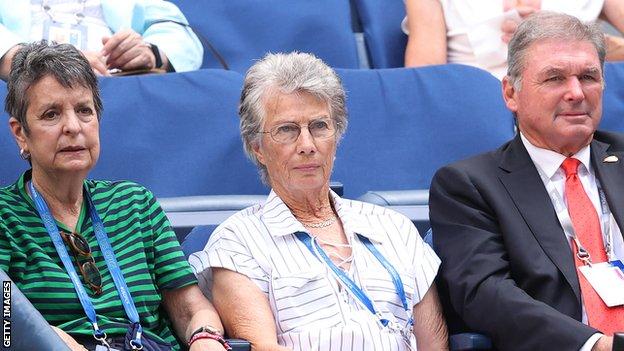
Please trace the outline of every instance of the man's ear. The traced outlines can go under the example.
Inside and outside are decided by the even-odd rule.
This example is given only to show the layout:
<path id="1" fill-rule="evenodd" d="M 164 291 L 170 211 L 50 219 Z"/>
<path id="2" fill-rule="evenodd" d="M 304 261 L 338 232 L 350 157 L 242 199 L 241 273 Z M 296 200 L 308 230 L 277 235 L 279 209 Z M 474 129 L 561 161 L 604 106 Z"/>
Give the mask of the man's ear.
<path id="1" fill-rule="evenodd" d="M 509 76 L 505 76 L 502 81 L 502 94 L 505 101 L 506 107 L 514 113 L 516 113 L 518 109 L 517 96 L 518 92 L 510 80 Z"/>
<path id="2" fill-rule="evenodd" d="M 14 117 L 9 117 L 9 126 L 12 133 L 19 147 L 28 153 L 27 135 L 26 131 L 22 124 Z"/>

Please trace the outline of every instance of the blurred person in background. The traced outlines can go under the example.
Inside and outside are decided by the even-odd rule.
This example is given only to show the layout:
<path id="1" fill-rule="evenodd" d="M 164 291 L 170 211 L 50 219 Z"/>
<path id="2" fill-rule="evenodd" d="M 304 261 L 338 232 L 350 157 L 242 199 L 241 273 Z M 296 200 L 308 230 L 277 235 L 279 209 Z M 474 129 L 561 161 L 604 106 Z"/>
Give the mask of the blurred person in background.
<path id="1" fill-rule="evenodd" d="M 69 43 L 80 49 L 90 63 L 96 74 L 106 76 L 111 72 L 156 69 L 171 72 L 180 72 L 198 69 L 202 64 L 203 49 L 199 40 L 190 28 L 185 17 L 175 5 L 167 1 L 159 0 L 129 0 L 124 2 L 111 0 L 0 0 L 0 79 L 6 80 L 11 66 L 12 57 L 22 44 L 43 39 L 60 43 Z"/>
<path id="2" fill-rule="evenodd" d="M 585 22 L 594 22 L 599 18 L 605 20 L 621 32 L 624 32 L 624 1 L 620 0 L 406 0 L 406 9 L 407 15 L 402 24 L 403 31 L 409 35 L 405 55 L 405 67 L 413 67 L 449 63 L 458 63 L 474 66 L 490 72 L 500 80 L 505 76 L 507 69 L 507 44 L 521 21 L 531 14 L 543 10 L 565 13 L 576 17 Z M 612 61 L 624 60 L 624 38 L 607 34 L 607 60 Z"/>

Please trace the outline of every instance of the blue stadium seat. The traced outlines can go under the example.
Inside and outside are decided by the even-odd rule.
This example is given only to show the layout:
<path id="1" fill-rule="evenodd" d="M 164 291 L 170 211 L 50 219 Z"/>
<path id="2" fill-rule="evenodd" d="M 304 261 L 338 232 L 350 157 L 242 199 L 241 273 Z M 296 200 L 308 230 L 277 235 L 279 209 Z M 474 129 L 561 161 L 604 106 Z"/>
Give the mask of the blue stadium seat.
<path id="1" fill-rule="evenodd" d="M 219 194 L 266 194 L 269 190 L 260 182 L 255 166 L 250 163 L 244 154 L 239 134 L 237 107 L 243 77 L 235 72 L 219 70 L 202 70 L 188 73 L 102 79 L 101 84 L 105 112 L 101 122 L 101 155 L 98 164 L 90 176 L 101 179 L 128 179 L 136 181 L 147 187 L 159 197 Z"/>
<path id="2" fill-rule="evenodd" d="M 603 112 L 602 121 L 600 125 L 600 129 L 618 132 L 624 132 L 624 63 L 605 63 L 605 83 L 606 83 L 603 100 Z"/>
<path id="3" fill-rule="evenodd" d="M 364 36 L 369 55 L 369 61 L 371 68 L 392 68 L 404 66 L 404 54 L 407 42 L 407 35 L 402 32 L 401 27 L 401 22 L 405 16 L 405 6 L 403 0 L 354 0 L 364 32 Z"/>
<path id="4" fill-rule="evenodd" d="M 338 69 L 348 93 L 349 128 L 338 149 L 333 179 L 343 183 L 346 197 L 355 198 L 370 190 L 394 190 L 427 189 L 434 172 L 442 165 L 498 146 L 513 136 L 512 118 L 502 102 L 499 81 L 484 71 L 462 65 L 444 65 L 410 69 L 356 70 Z M 159 197 L 229 194 L 268 194 L 268 189 L 260 182 L 255 166 L 245 157 L 240 139 L 236 108 L 242 83 L 241 74 L 220 70 L 201 70 L 186 73 L 101 79 L 101 84 L 105 110 L 101 123 L 101 154 L 99 163 L 89 177 L 103 179 L 126 179 L 142 183 Z M 0 172 L 0 185 L 10 184 L 28 164 L 18 159 L 17 149 L 8 128 L 0 128 L 0 159 L 4 160 Z M 0 98 L 5 98 L 5 85 L 0 84 Z"/>
<path id="5" fill-rule="evenodd" d="M 203 248 L 208 238 L 198 239 L 203 241 L 199 242 L 196 240 L 191 244 L 186 242 L 190 230 L 197 226 L 207 225 L 215 227 L 228 218 L 240 210 L 253 205 L 264 202 L 266 195 L 206 195 L 204 196 L 191 196 L 160 198 L 158 199 L 163 209 L 167 215 L 179 241 L 183 243 L 182 247 L 187 255 Z"/>
<path id="6" fill-rule="evenodd" d="M 190 0 L 174 0 L 186 16 L 189 22 L 223 57 L 232 70 L 244 72 L 252 65 L 254 60 L 261 58 L 268 52 L 289 52 L 295 50 L 313 53 L 333 67 L 357 68 L 359 64 L 357 54 L 355 38 L 351 29 L 351 15 L 348 1 L 324 0 L 274 0 L 252 1 L 230 0 L 204 1 Z M 220 64 L 208 48 L 204 48 L 204 59 L 203 68 L 221 68 Z"/>
<path id="7" fill-rule="evenodd" d="M 369 191 L 360 197 L 357 199 L 381 206 L 398 206 L 421 205 L 428 205 L 428 197 L 429 199 L 428 189 L 423 189 L 419 190 L 388 191 Z"/>
<path id="8" fill-rule="evenodd" d="M 495 148 L 514 136 L 512 114 L 505 107 L 501 94 L 500 82 L 487 72 L 471 67 L 459 65 L 442 65 L 411 69 L 353 70 L 338 69 L 348 94 L 349 125 L 338 149 L 332 178 L 345 184 L 345 197 L 355 198 L 370 190 L 395 190 L 428 189 L 433 175 L 438 168 L 451 162 L 481 152 Z"/>
<path id="9" fill-rule="evenodd" d="M 204 225 L 193 228 L 185 238 L 181 245 L 183 251 L 188 260 L 189 256 L 195 252 L 203 250 L 209 238 L 212 233 L 219 225 Z"/>
<path id="10" fill-rule="evenodd" d="M 4 101 L 7 93 L 6 84 L 0 80 L 0 119 L 3 123 L 0 124 L 0 158 L 1 162 L 0 171 L 0 187 L 6 186 L 16 181 L 16 180 L 20 173 L 28 169 L 29 167 L 27 162 L 20 159 L 19 154 L 19 149 L 12 135 L 8 126 L 8 116 L 4 111 Z"/>
<path id="11" fill-rule="evenodd" d="M 235 72 L 219 70 L 203 70 L 188 73 L 113 78 L 101 80 L 102 97 L 104 101 L 104 113 L 101 123 L 101 157 L 90 177 L 101 179 L 127 179 L 136 181 L 147 187 L 159 197 L 217 194 L 266 194 L 268 189 L 260 182 L 255 166 L 250 163 L 244 154 L 239 134 L 237 107 L 243 77 Z"/>
<path id="12" fill-rule="evenodd" d="M 414 223 L 421 235 L 425 235 L 430 226 L 429 217 L 428 201 L 429 193 L 428 189 L 419 189 L 421 190 L 368 191 L 356 200 L 362 201 L 389 208 L 405 215 Z"/>

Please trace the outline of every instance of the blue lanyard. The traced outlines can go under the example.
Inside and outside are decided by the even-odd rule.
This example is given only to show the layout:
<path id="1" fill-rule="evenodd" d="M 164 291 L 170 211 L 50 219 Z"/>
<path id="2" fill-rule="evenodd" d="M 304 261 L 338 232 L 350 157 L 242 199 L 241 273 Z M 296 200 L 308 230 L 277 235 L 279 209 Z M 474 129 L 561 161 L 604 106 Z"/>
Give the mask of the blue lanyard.
<path id="1" fill-rule="evenodd" d="M 139 316 L 129 290 L 120 269 L 113 250 L 110 244 L 102 221 L 97 212 L 87 188 L 85 187 L 84 192 L 88 202 L 89 210 L 95 234 L 105 260 L 121 299 L 125 311 L 131 323 L 137 324 L 136 333 L 131 343 L 134 348 L 141 348 L 141 342 L 142 328 L 139 321 Z M 84 288 L 69 257 L 66 247 L 60 235 L 54 219 L 45 201 L 36 190 L 31 179 L 28 185 L 33 198 L 38 212 L 70 277 L 77 293 L 80 301 L 87 316 L 94 328 L 94 334 L 99 341 L 106 333 L 97 326 L 97 316 L 91 301 Z"/>
<path id="2" fill-rule="evenodd" d="M 373 303 L 363 290 L 349 277 L 339 268 L 332 261 L 316 241 L 313 241 L 310 235 L 304 232 L 296 232 L 295 235 L 308 249 L 316 258 L 316 251 L 329 267 L 346 287 L 353 293 L 372 314 L 377 316 L 384 327 L 388 326 L 389 322 L 387 319 L 381 317 L 381 313 L 375 310 Z M 410 314 L 407 299 L 400 276 L 394 267 L 385 258 L 370 241 L 369 239 L 357 233 L 358 238 L 365 246 L 377 259 L 388 272 L 391 277 L 397 293 L 402 303 L 404 309 L 408 314 L 408 326 L 413 326 L 413 318 Z"/>

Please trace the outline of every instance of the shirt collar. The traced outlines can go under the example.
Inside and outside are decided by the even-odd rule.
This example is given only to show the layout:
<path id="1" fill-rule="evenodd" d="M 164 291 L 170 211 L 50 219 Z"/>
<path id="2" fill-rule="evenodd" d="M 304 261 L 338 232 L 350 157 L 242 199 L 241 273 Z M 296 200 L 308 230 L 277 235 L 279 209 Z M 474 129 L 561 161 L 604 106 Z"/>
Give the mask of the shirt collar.
<path id="1" fill-rule="evenodd" d="M 544 175 L 550 179 L 554 176 L 559 169 L 562 163 L 566 158 L 566 156 L 551 150 L 537 147 L 532 144 L 522 133 L 520 133 L 521 139 L 530 157 L 538 169 L 542 171 Z M 571 157 L 579 160 L 584 167 L 583 167 L 587 172 L 591 172 L 590 151 L 590 145 L 587 145 L 572 156 Z"/>
<path id="2" fill-rule="evenodd" d="M 306 228 L 296 219 L 290 210 L 278 195 L 272 189 L 261 211 L 262 220 L 267 228 L 270 235 L 274 237 L 278 237 L 292 234 L 296 232 L 308 232 Z M 356 233 L 364 236 L 373 241 L 382 242 L 382 236 L 375 232 L 369 224 L 368 218 L 364 215 L 356 211 L 353 207 L 348 205 L 348 200 L 344 200 L 334 192 L 330 190 L 330 196 L 337 214 L 341 221 L 346 234 L 349 236 Z"/>

